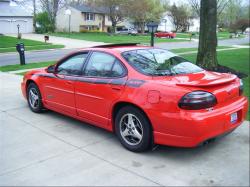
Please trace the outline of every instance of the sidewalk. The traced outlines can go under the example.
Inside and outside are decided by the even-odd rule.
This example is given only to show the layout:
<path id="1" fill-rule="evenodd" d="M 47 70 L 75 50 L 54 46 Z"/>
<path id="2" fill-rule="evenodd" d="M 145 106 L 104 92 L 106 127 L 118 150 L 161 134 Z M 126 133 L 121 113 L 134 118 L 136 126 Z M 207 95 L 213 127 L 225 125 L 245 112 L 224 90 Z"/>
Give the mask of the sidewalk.
<path id="1" fill-rule="evenodd" d="M 90 47 L 98 45 L 102 45 L 106 43 L 100 42 L 96 42 L 81 40 L 68 38 L 52 36 L 49 36 L 49 41 L 47 42 L 54 44 L 61 44 L 65 46 L 65 49 L 72 49 L 79 48 Z M 44 42 L 44 35 L 40 34 L 36 34 L 30 33 L 32 34 L 22 34 L 22 38 L 26 39 L 37 40 L 35 41 L 40 41 Z M 7 36 L 12 36 L 16 37 L 16 34 L 10 34 Z"/>
<path id="2" fill-rule="evenodd" d="M 48 186 L 156 186 L 249 186 L 249 122 L 246 122 L 232 133 L 204 147 L 188 149 L 163 146 L 159 146 L 156 150 L 144 153 L 131 153 L 121 146 L 115 135 L 106 131 L 51 111 L 39 114 L 32 113 L 28 108 L 26 101 L 22 96 L 20 89 L 21 76 L 0 72 L 0 151 L 0 186 Z"/>

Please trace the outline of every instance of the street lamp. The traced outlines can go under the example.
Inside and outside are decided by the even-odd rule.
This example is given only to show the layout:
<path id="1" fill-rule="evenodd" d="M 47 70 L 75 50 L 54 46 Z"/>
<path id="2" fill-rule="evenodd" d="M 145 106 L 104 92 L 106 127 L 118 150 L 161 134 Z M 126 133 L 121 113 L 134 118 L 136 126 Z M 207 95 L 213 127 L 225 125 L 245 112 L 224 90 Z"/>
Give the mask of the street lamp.
<path id="1" fill-rule="evenodd" d="M 147 26 L 149 33 L 151 33 L 151 46 L 154 46 L 154 33 L 157 31 L 158 25 L 159 24 L 152 21 L 148 23 Z"/>
<path id="2" fill-rule="evenodd" d="M 70 9 L 66 9 L 65 14 L 69 16 L 69 20 L 68 31 L 70 35 L 70 31 L 71 19 L 71 10 Z"/>
<path id="3" fill-rule="evenodd" d="M 21 39 L 20 29 L 20 25 L 18 23 L 17 26 L 17 32 L 18 30 L 17 38 L 20 39 Z"/>
<path id="4" fill-rule="evenodd" d="M 18 35 L 19 37 L 20 29 L 20 25 L 18 24 L 17 23 Z"/>
<path id="5" fill-rule="evenodd" d="M 167 26 L 166 28 L 167 19 L 162 19 L 162 20 L 165 24 L 165 33 L 167 29 L 166 30 Z"/>

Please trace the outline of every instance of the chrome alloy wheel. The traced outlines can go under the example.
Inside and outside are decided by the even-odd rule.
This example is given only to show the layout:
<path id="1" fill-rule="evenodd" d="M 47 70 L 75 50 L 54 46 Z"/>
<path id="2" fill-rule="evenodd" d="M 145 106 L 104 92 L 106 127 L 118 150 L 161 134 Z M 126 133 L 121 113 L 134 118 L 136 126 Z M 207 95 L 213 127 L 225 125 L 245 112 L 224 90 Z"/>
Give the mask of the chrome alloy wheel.
<path id="1" fill-rule="evenodd" d="M 29 102 L 30 106 L 34 109 L 37 109 L 39 106 L 39 96 L 37 90 L 35 88 L 31 88 L 29 91 Z"/>
<path id="2" fill-rule="evenodd" d="M 120 133 L 124 141 L 130 145 L 134 146 L 139 144 L 141 141 L 143 137 L 143 129 L 142 125 L 140 121 L 135 115 L 128 113 L 124 115 L 123 115 L 120 121 L 119 128 L 120 126 Z"/>

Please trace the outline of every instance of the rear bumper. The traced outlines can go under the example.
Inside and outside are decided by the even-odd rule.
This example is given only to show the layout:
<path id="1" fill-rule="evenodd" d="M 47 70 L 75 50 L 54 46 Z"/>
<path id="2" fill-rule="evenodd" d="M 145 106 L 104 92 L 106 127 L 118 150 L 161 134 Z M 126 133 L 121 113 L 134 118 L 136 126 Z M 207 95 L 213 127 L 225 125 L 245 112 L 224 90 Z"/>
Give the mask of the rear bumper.
<path id="1" fill-rule="evenodd" d="M 156 144 L 168 145 L 182 147 L 193 147 L 197 146 L 203 142 L 210 139 L 227 133 L 235 129 L 242 124 L 246 116 L 248 107 L 248 102 L 246 97 L 242 97 L 231 103 L 219 108 L 215 108 L 214 110 L 210 111 L 204 111 L 200 112 L 192 111 L 182 111 L 178 113 L 171 114 L 167 113 L 155 113 L 152 123 L 154 128 L 154 140 Z M 231 114 L 235 113 L 236 111 L 238 115 L 238 119 L 235 123 L 231 123 Z"/>

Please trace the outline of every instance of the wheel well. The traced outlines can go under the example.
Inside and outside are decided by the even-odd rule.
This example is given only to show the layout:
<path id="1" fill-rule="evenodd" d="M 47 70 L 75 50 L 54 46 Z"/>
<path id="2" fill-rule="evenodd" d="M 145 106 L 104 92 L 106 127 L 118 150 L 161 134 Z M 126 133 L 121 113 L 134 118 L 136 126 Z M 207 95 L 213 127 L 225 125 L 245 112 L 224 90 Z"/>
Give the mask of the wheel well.
<path id="1" fill-rule="evenodd" d="M 33 83 L 37 85 L 35 82 L 35 81 L 29 79 L 28 81 L 27 79 L 26 86 L 26 91 L 27 89 L 28 88 L 29 84 Z"/>
<path id="2" fill-rule="evenodd" d="M 136 108 L 140 110 L 145 116 L 149 122 L 151 126 L 151 127 L 153 131 L 153 127 L 149 118 L 145 112 L 142 110 L 144 109 L 142 109 L 136 105 L 128 102 L 119 102 L 118 104 L 117 102 L 113 108 L 112 115 L 112 119 L 113 131 L 115 128 L 115 118 L 120 109 L 127 106 L 131 106 Z"/>

